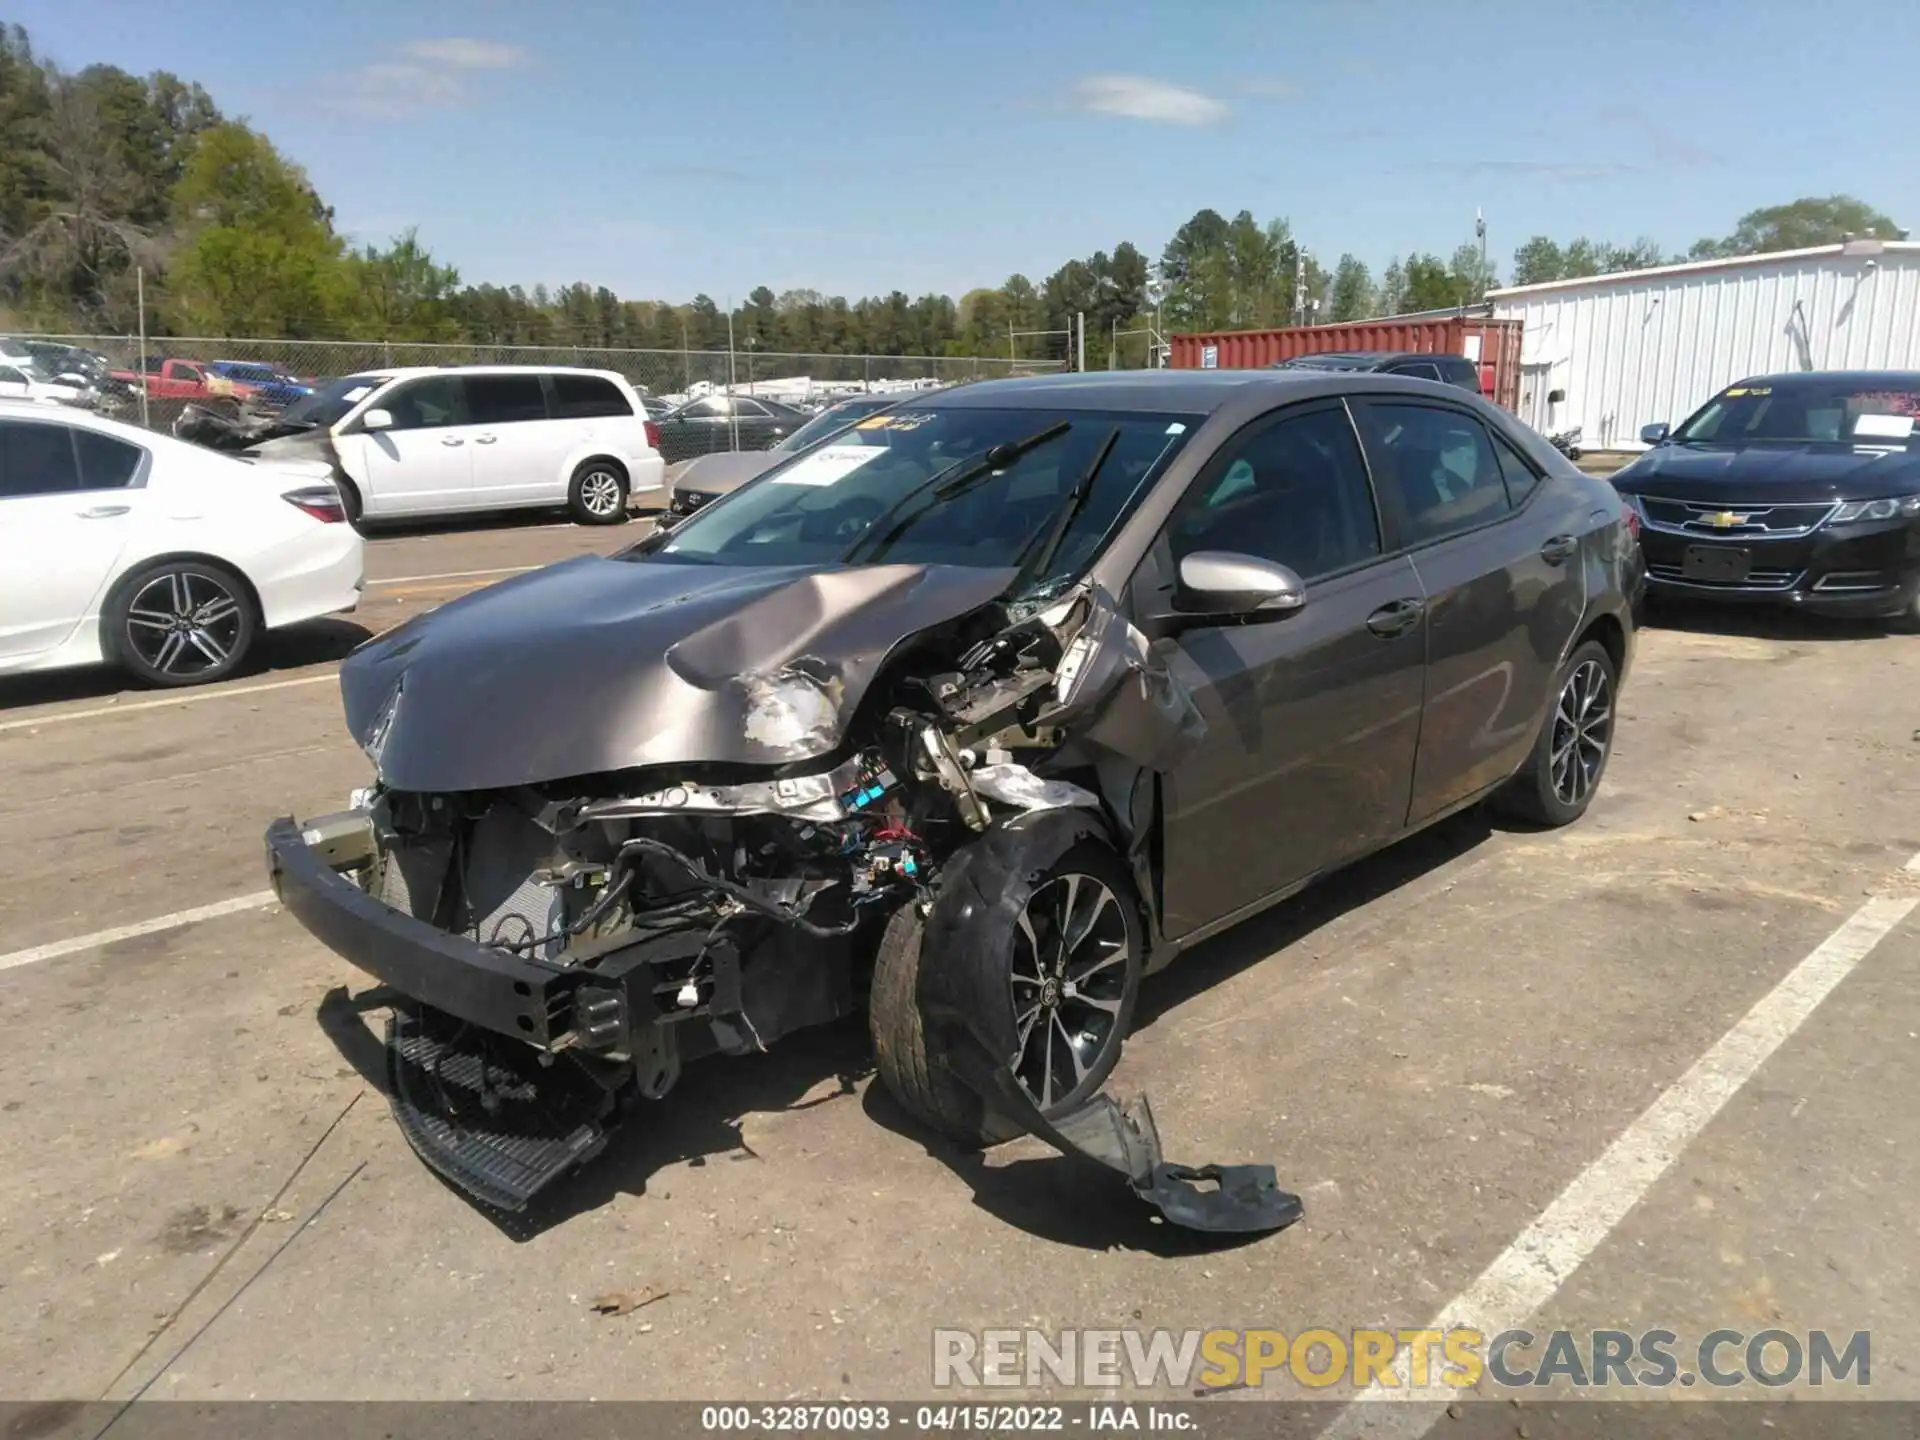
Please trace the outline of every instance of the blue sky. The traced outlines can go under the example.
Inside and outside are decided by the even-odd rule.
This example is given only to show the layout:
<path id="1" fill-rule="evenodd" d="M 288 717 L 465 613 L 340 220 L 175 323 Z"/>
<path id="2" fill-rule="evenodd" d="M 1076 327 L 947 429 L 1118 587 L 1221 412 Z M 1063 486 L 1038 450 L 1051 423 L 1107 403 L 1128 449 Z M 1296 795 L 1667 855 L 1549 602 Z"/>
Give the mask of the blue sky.
<path id="1" fill-rule="evenodd" d="M 1037 281 L 1065 260 L 1130 239 L 1151 256 L 1197 207 L 1285 217 L 1323 262 L 1351 249 L 1375 268 L 1412 248 L 1450 254 L 1484 208 L 1492 254 L 1504 275 L 1516 245 L 1533 233 L 1624 240 L 1648 233 L 1673 250 L 1729 229 L 1745 210 L 1806 194 L 1855 193 L 1920 233 L 1920 133 L 1911 91 L 1920 66 L 1920 4 L 1824 12 L 1799 0 L 1610 0 L 1227 0 L 1118 4 L 1073 0 L 733 0 L 722 6 L 630 0 L 323 0 L 297 7 L 110 0 L 13 0 L 6 10 L 61 65 L 109 62 L 140 73 L 164 67 L 206 85 L 227 113 L 248 117 L 304 166 L 353 238 L 381 240 L 409 225 L 469 282 L 600 282 L 629 297 L 740 299 L 755 284 L 838 293 L 961 291 L 1022 271 Z"/>

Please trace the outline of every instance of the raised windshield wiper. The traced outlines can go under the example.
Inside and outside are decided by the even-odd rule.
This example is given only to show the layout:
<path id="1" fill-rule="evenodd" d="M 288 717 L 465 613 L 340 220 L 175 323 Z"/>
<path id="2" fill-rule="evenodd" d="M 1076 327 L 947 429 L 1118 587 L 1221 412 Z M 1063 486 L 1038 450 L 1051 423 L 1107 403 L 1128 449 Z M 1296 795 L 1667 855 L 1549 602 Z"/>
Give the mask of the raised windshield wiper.
<path id="1" fill-rule="evenodd" d="M 903 513 L 916 499 L 931 492 L 933 503 L 952 499 L 1022 456 L 1070 430 L 1070 422 L 1062 420 L 1023 439 L 993 446 L 971 461 L 962 460 L 939 471 L 909 491 L 879 515 L 840 557 L 840 563 L 851 564 L 871 541 L 876 561 L 928 506 Z M 881 524 L 896 516 L 900 518 L 883 534 L 879 533 Z"/>
<path id="2" fill-rule="evenodd" d="M 1017 595 L 1024 585 L 1036 577 L 1044 575 L 1057 554 L 1073 521 L 1083 509 L 1098 475 L 1121 436 L 1121 429 L 1115 426 L 1064 498 L 1051 526 L 1044 531 L 1035 531 L 1036 538 L 1044 534 L 1044 539 L 1039 548 L 1026 558 L 1016 557 L 1020 562 L 1015 577 L 1006 590 L 1009 595 Z"/>

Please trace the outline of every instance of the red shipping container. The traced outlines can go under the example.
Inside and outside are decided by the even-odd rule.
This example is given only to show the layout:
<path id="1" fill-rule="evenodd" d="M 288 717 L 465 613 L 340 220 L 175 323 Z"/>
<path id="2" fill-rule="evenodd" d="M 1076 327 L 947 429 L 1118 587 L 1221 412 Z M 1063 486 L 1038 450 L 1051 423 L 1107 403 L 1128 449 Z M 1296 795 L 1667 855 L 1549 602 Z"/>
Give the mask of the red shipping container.
<path id="1" fill-rule="evenodd" d="M 1475 359 L 1479 365 L 1482 395 L 1513 412 L 1519 398 L 1522 325 L 1520 321 L 1461 316 L 1416 319 L 1385 319 L 1306 327 L 1199 334 L 1176 334 L 1169 338 L 1172 368 L 1261 368 L 1309 354 L 1362 351 L 1455 354 Z"/>

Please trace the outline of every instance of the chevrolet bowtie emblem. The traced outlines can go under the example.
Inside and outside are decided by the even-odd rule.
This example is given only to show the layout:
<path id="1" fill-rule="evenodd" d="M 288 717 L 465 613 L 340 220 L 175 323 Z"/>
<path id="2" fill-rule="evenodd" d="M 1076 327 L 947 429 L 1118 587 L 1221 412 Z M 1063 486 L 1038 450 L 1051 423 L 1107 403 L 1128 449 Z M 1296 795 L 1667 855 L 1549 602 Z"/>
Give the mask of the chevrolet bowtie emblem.
<path id="1" fill-rule="evenodd" d="M 1701 522 L 1712 527 L 1724 529 L 1748 524 L 1750 515 L 1729 511 L 1706 513 L 1700 517 Z"/>

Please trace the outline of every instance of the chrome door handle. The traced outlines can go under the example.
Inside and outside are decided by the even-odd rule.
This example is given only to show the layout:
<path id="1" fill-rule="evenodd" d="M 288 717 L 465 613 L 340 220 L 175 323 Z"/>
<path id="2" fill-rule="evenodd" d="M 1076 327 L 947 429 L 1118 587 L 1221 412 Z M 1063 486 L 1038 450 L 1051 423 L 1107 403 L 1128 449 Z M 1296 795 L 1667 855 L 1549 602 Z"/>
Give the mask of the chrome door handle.
<path id="1" fill-rule="evenodd" d="M 1551 565 L 1563 564 L 1577 549 L 1577 537 L 1562 534 L 1552 537 L 1544 544 L 1540 552 L 1542 558 Z"/>
<path id="2" fill-rule="evenodd" d="M 105 505 L 78 512 L 78 518 L 89 519 L 99 519 L 116 517 L 129 513 L 131 507 L 126 505 Z"/>
<path id="3" fill-rule="evenodd" d="M 464 443 L 463 439 L 455 437 L 442 437 L 441 443 L 445 446 L 458 446 Z"/>
<path id="4" fill-rule="evenodd" d="M 1425 604 L 1422 600 L 1409 598 L 1395 601 L 1382 606 L 1371 614 L 1366 624 L 1373 633 L 1384 638 L 1397 636 L 1417 624 L 1424 614 Z"/>
<path id="5" fill-rule="evenodd" d="M 489 445 L 497 442 L 497 436 L 487 435 L 476 438 L 476 444 Z"/>

